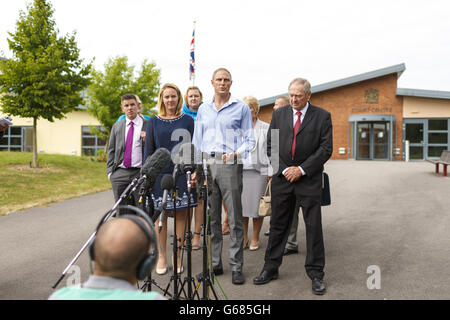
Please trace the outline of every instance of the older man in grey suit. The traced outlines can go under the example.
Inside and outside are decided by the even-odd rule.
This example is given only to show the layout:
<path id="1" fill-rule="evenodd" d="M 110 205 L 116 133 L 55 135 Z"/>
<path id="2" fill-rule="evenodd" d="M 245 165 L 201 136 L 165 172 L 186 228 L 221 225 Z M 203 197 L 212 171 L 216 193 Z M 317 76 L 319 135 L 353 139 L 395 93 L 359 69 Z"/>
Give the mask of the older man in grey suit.
<path id="1" fill-rule="evenodd" d="M 126 118 L 115 123 L 112 128 L 109 140 L 107 159 L 107 173 L 112 185 L 115 201 L 117 201 L 122 193 L 135 177 L 139 176 L 143 157 L 143 141 L 140 134 L 145 121 L 138 115 L 138 105 L 135 94 L 127 94 L 121 97 L 121 106 Z M 135 193 L 127 200 L 128 204 L 132 204 L 137 205 L 137 194 Z"/>

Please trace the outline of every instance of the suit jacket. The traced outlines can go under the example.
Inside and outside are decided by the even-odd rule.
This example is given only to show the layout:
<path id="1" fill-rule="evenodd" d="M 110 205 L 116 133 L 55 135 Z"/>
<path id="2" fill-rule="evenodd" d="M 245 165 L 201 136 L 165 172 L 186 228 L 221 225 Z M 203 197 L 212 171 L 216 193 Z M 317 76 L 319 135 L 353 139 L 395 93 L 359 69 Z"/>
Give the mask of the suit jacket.
<path id="1" fill-rule="evenodd" d="M 248 161 L 252 160 L 251 161 L 255 169 L 260 172 L 264 175 L 271 175 L 272 173 L 269 160 L 267 156 L 267 133 L 269 128 L 269 124 L 258 119 L 255 124 L 254 129 L 255 145 L 251 151 L 249 156 Z M 245 163 L 247 159 L 242 161 Z"/>
<path id="2" fill-rule="evenodd" d="M 306 175 L 302 177 L 294 183 L 295 187 L 296 193 L 305 196 L 320 196 L 322 187 L 322 174 L 325 162 L 331 157 L 332 151 L 332 124 L 330 112 L 310 104 L 296 137 L 295 156 L 291 158 L 291 150 L 293 139 L 293 116 L 292 107 L 289 105 L 274 111 L 270 125 L 267 140 L 267 150 L 270 158 L 272 150 L 276 151 L 278 148 L 278 154 L 273 154 L 279 161 L 278 170 L 273 175 L 279 177 L 283 181 L 289 183 L 282 174 L 283 170 L 291 166 L 301 166 Z M 278 145 L 275 145 L 276 142 L 271 140 L 271 129 L 279 129 L 279 134 Z M 275 190 L 277 182 L 275 179 L 272 184 Z"/>
<path id="3" fill-rule="evenodd" d="M 107 155 L 107 174 L 114 172 L 123 161 L 125 146 L 126 118 L 115 123 L 112 128 L 110 135 L 109 140 Z M 144 150 L 144 142 L 141 138 L 142 154 Z M 144 120 L 143 127 L 142 132 L 146 126 L 146 120 Z"/>

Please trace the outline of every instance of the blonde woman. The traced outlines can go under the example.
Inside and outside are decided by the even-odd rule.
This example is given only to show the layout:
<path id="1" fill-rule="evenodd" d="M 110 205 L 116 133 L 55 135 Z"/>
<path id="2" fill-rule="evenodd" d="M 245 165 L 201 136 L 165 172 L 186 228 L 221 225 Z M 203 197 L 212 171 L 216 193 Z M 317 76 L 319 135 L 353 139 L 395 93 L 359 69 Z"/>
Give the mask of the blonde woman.
<path id="1" fill-rule="evenodd" d="M 192 136 L 194 129 L 194 121 L 191 117 L 182 113 L 183 98 L 179 89 L 175 84 L 167 83 L 160 90 L 158 101 L 158 114 L 150 119 L 147 124 L 145 146 L 144 158 L 143 162 L 159 148 L 163 147 L 171 151 L 175 146 L 181 142 L 183 138 L 179 136 L 179 140 L 172 141 L 172 133 L 178 129 L 185 129 Z M 176 201 L 176 234 L 178 241 L 178 248 L 182 247 L 185 231 L 186 218 L 188 201 L 186 175 L 179 171 L 177 182 L 178 193 Z M 163 227 L 159 236 L 159 257 L 156 269 L 156 274 L 163 274 L 167 272 L 166 246 L 167 238 L 167 225 L 168 221 L 166 215 L 163 222 Z M 173 174 L 174 165 L 171 161 L 161 173 L 151 191 L 155 210 L 161 207 L 163 191 L 160 185 L 163 174 Z M 197 207 L 197 197 L 195 188 L 192 187 L 190 197 L 190 208 Z M 182 262 L 180 258 L 180 250 L 178 250 L 177 265 L 177 272 L 182 274 L 183 270 Z M 173 201 L 167 201 L 166 211 L 173 211 L 174 205 Z M 155 221 L 155 225 L 159 225 L 159 218 Z"/>
<path id="2" fill-rule="evenodd" d="M 243 213 L 244 235 L 244 247 L 248 247 L 248 235 L 249 219 L 252 218 L 253 222 L 253 231 L 249 247 L 251 251 L 259 249 L 259 236 L 263 222 L 263 217 L 259 217 L 258 213 L 259 205 L 259 198 L 263 195 L 268 179 L 268 159 L 266 155 L 267 133 L 269 128 L 269 124 L 258 119 L 258 115 L 260 106 L 258 101 L 255 97 L 247 96 L 243 100 L 250 108 L 251 112 L 256 143 L 248 158 L 243 160 L 243 184 L 242 199 Z"/>

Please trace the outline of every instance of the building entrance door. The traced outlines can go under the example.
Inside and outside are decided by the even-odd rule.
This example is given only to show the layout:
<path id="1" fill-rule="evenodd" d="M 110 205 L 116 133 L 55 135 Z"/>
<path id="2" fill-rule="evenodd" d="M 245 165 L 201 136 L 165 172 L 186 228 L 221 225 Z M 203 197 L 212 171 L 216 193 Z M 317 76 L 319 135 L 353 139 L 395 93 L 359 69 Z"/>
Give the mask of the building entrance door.
<path id="1" fill-rule="evenodd" d="M 356 141 L 357 153 L 356 160 L 389 160 L 389 122 L 357 122 L 357 139 Z"/>
<path id="2" fill-rule="evenodd" d="M 408 120 L 411 122 L 405 122 L 404 127 L 404 140 L 409 140 L 409 156 L 411 160 L 424 160 L 424 149 L 425 145 L 424 140 L 424 136 L 425 120 Z"/>

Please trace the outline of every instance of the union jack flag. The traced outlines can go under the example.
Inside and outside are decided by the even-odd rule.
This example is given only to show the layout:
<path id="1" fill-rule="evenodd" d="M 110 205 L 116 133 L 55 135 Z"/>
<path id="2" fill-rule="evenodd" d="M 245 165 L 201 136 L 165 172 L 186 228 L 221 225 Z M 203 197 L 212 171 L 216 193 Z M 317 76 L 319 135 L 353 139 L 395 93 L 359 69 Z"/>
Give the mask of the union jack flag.
<path id="1" fill-rule="evenodd" d="M 192 35 L 191 45 L 190 50 L 190 66 L 189 68 L 190 80 L 194 80 L 195 78 L 195 24 L 194 22 L 194 27 Z"/>

